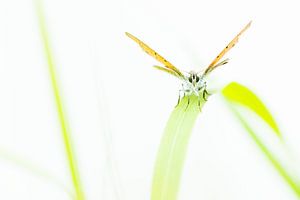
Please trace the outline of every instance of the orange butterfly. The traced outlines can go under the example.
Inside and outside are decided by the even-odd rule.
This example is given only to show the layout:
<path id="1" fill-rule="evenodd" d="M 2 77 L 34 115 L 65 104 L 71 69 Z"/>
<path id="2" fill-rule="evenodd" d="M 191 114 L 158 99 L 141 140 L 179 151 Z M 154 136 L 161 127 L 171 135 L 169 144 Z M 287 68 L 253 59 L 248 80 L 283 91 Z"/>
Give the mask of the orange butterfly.
<path id="1" fill-rule="evenodd" d="M 194 95 L 198 96 L 198 105 L 200 108 L 200 100 L 201 96 L 200 95 L 202 91 L 202 97 L 205 101 L 208 94 L 206 89 L 207 85 L 206 84 L 205 77 L 212 71 L 218 67 L 224 65 L 228 63 L 228 59 L 223 59 L 225 60 L 220 61 L 227 52 L 237 43 L 239 38 L 251 25 L 251 20 L 234 38 L 218 55 L 210 64 L 203 73 L 190 71 L 186 76 L 177 68 L 163 57 L 151 48 L 146 44 L 130 33 L 126 32 L 126 35 L 138 44 L 139 44 L 142 49 L 148 54 L 164 65 L 162 66 L 154 66 L 155 68 L 166 72 L 182 80 L 183 81 L 182 88 L 180 91 L 177 106 L 181 99 L 181 92 L 183 92 L 183 96 L 187 96 Z M 190 99 L 188 98 L 188 107 Z"/>

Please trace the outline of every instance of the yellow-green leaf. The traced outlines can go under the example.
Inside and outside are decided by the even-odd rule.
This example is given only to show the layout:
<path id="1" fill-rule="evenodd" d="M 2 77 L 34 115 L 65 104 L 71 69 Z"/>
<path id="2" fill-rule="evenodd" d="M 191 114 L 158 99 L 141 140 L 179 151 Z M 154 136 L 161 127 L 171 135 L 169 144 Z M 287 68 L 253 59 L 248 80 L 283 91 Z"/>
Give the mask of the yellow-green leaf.
<path id="1" fill-rule="evenodd" d="M 190 96 L 190 102 L 188 108 L 187 105 L 188 97 L 183 98 L 179 104 L 174 110 L 171 114 L 166 126 L 160 145 L 157 156 L 155 166 L 153 178 L 152 183 L 152 187 L 151 200 L 176 200 L 180 184 L 180 179 L 182 172 L 186 155 L 186 152 L 191 133 L 196 120 L 200 112 L 198 105 L 198 101 L 196 96 Z M 205 102 L 202 98 L 200 106 L 202 107 Z"/>
<path id="2" fill-rule="evenodd" d="M 248 108 L 254 112 L 266 122 L 274 131 L 281 138 L 281 134 L 279 129 L 274 119 L 271 114 L 267 108 L 263 103 L 254 93 L 244 86 L 239 84 L 235 82 L 232 82 L 222 90 L 222 93 L 226 99 L 239 104 Z"/>

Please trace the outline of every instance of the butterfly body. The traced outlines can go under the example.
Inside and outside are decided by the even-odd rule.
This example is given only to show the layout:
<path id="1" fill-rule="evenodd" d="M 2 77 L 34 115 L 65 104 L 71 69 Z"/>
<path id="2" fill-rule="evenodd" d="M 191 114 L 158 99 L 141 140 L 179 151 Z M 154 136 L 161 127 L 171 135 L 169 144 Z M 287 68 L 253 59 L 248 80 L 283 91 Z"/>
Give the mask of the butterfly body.
<path id="1" fill-rule="evenodd" d="M 195 72 L 191 71 L 192 72 L 189 72 L 187 76 L 183 79 L 182 87 L 182 91 L 184 91 L 184 94 L 187 95 L 194 95 L 199 96 L 200 91 L 206 87 L 206 81 L 204 80 L 204 76 L 200 75 Z"/>

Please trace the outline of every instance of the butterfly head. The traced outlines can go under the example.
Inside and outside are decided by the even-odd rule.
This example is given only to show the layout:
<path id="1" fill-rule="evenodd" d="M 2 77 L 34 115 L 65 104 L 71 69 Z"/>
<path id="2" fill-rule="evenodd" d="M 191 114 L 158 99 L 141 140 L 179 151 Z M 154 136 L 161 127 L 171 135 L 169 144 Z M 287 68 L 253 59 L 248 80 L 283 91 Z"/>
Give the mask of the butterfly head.
<path id="1" fill-rule="evenodd" d="M 202 77 L 198 74 L 193 71 L 189 72 L 189 74 L 187 78 L 188 82 L 194 86 L 194 87 L 198 85 L 202 80 Z"/>

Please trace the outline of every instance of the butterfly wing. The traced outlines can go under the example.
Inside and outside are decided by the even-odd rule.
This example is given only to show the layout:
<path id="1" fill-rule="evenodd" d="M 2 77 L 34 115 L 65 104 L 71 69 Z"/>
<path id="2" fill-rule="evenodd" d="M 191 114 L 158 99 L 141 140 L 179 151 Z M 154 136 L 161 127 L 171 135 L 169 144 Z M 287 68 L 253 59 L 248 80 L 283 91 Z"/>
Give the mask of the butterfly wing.
<path id="1" fill-rule="evenodd" d="M 235 46 L 235 45 L 238 41 L 239 37 L 250 27 L 251 23 L 251 20 L 235 37 L 228 45 L 224 48 L 205 70 L 204 75 L 208 74 L 210 72 L 216 68 L 217 67 L 227 63 L 228 62 L 222 63 L 225 61 L 218 63 L 222 58 L 231 48 Z"/>
<path id="2" fill-rule="evenodd" d="M 184 77 L 184 76 L 180 71 L 179 69 L 178 69 L 163 57 L 160 55 L 146 44 L 140 40 L 138 38 L 127 32 L 126 31 L 126 35 L 138 44 L 139 44 L 142 49 L 148 54 L 154 58 L 165 66 L 168 70 L 167 70 L 163 70 L 166 71 L 170 70 L 174 72 L 180 77 Z"/>
<path id="3" fill-rule="evenodd" d="M 152 66 L 157 69 L 168 73 L 180 79 L 183 79 L 183 77 L 178 75 L 177 73 L 172 70 L 171 70 L 168 68 L 155 65 L 156 66 Z"/>

